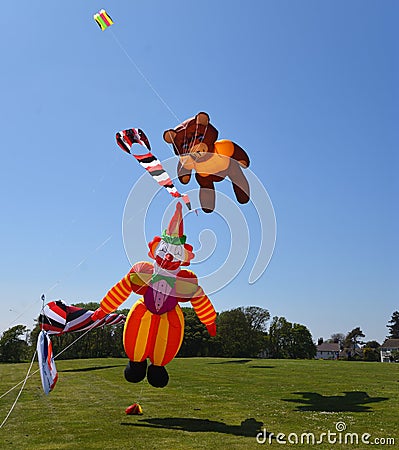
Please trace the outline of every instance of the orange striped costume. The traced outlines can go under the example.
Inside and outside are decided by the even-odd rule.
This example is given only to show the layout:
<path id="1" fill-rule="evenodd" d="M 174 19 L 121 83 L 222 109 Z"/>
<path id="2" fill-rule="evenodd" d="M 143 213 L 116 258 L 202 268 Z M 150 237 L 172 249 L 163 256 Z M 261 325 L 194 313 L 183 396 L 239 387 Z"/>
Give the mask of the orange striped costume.
<path id="1" fill-rule="evenodd" d="M 123 340 L 125 350 L 129 359 L 135 362 L 140 362 L 148 358 L 155 366 L 163 366 L 169 363 L 176 355 L 180 348 L 183 339 L 184 329 L 184 318 L 179 303 L 190 301 L 200 321 L 208 327 L 212 327 L 216 319 L 216 313 L 212 304 L 198 283 L 197 277 L 193 272 L 184 269 L 166 276 L 154 275 L 154 265 L 149 262 L 140 262 L 135 264 L 127 275 L 109 290 L 101 302 L 100 307 L 107 314 L 112 312 L 116 309 L 134 292 L 143 296 L 134 304 L 129 313 L 125 324 Z"/>

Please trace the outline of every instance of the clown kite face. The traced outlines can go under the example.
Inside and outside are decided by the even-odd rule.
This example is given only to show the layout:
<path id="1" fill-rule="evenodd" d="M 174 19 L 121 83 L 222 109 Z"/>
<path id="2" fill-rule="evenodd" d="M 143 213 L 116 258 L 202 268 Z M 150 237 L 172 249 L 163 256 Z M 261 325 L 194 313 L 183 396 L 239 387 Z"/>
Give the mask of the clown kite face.
<path id="1" fill-rule="evenodd" d="M 178 270 L 180 266 L 188 266 L 192 258 L 194 258 L 193 247 L 186 243 L 186 237 L 183 233 L 183 226 L 182 207 L 179 201 L 176 205 L 176 210 L 166 230 L 162 233 L 162 237 L 156 235 L 154 238 L 149 244 L 149 256 L 154 259 L 158 267 L 171 272 Z"/>
<path id="2" fill-rule="evenodd" d="M 173 271 L 179 268 L 185 259 L 185 249 L 183 244 L 179 244 L 177 245 L 165 242 L 162 238 L 155 252 L 155 260 L 158 265 L 162 268 L 169 271 Z"/>

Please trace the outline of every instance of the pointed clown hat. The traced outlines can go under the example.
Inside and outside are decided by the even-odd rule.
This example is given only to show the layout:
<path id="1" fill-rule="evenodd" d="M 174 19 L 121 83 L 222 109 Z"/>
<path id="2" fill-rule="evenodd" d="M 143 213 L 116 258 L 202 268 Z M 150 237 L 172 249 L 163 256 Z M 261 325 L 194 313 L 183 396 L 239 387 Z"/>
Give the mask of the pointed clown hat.
<path id="1" fill-rule="evenodd" d="M 162 239 L 166 242 L 170 244 L 177 245 L 183 245 L 186 241 L 186 237 L 183 233 L 183 225 L 182 206 L 180 202 L 177 202 L 175 212 L 169 223 L 167 229 L 163 231 L 162 235 Z"/>

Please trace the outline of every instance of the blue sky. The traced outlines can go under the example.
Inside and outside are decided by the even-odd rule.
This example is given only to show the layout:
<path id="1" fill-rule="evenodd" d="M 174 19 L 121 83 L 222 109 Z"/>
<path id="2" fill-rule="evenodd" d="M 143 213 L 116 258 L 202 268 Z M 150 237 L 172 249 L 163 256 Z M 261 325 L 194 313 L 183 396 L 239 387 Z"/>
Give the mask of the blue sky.
<path id="1" fill-rule="evenodd" d="M 260 228 L 255 216 L 256 205 L 236 206 L 229 182 L 218 183 L 219 200 L 225 194 L 237 216 L 244 217 L 251 241 L 239 275 L 210 297 L 218 311 L 245 305 L 265 306 L 271 313 L 308 326 L 315 339 L 360 326 L 368 339 L 383 340 L 387 333 L 386 325 L 393 311 L 398 309 L 398 127 L 398 4 L 393 1 L 255 1 L 248 2 L 118 1 L 53 2 L 46 0 L 33 4 L 27 0 L 3 4 L 0 46 L 2 58 L 0 119 L 2 140 L 0 174 L 2 209 L 0 225 L 1 257 L 0 332 L 20 322 L 31 326 L 41 307 L 40 296 L 45 291 L 48 300 L 61 298 L 68 302 L 99 301 L 110 287 L 130 269 L 122 235 L 123 212 L 129 193 L 143 174 L 142 168 L 115 145 L 115 131 L 136 126 L 145 130 L 158 157 L 163 161 L 174 155 L 162 138 L 163 131 L 200 111 L 207 111 L 222 138 L 229 138 L 242 146 L 251 157 L 251 171 L 258 177 L 270 197 L 276 215 L 277 237 L 273 258 L 262 277 L 254 285 L 247 282 L 260 242 Z M 218 268 L 227 256 L 229 229 L 219 215 L 187 215 L 184 228 L 190 242 L 199 247 L 198 233 L 206 228 L 217 237 L 215 251 L 193 268 L 201 277 Z M 161 220 L 172 199 L 161 191 L 147 216 L 138 197 L 137 221 L 149 239 L 161 229 Z M 91 16 L 104 7 L 116 22 L 112 29 L 101 32 Z M 137 260 L 147 259 L 145 251 L 137 250 Z M 239 238 L 233 248 L 246 247 Z M 134 295 L 125 305 L 129 306 L 138 298 Z M 195 181 L 186 188 L 196 190 Z M 141 69 L 142 76 L 129 58 Z"/>

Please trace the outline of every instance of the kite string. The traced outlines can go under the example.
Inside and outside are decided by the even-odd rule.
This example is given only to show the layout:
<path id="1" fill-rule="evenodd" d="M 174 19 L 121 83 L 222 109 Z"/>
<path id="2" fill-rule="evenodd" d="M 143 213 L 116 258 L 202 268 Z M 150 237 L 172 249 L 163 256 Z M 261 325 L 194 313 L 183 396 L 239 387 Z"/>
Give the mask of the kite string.
<path id="1" fill-rule="evenodd" d="M 164 105 L 176 119 L 178 122 L 182 122 L 175 113 L 166 102 L 151 83 L 131 56 L 129 54 L 112 30 L 111 28 L 109 31 L 117 44 L 130 61 L 137 71 L 154 93 Z M 69 272 L 64 276 L 62 280 L 56 281 L 44 294 L 48 294 L 56 288 L 65 278 L 69 276 L 87 260 L 91 255 L 90 253 Z M 10 327 L 14 323 L 21 317 L 25 314 L 25 312 L 31 307 L 30 303 L 19 315 L 8 324 L 6 328 Z M 110 240 L 114 236 L 110 235 L 93 253 L 94 253 L 98 250 Z"/>
<path id="2" fill-rule="evenodd" d="M 11 392 L 15 389 L 21 384 L 25 381 L 23 380 L 21 381 L 7 391 L 0 396 L 0 399 L 7 395 L 7 394 Z M 28 379 L 35 375 L 41 369 L 37 369 L 37 370 L 29 375 Z"/>
<path id="3" fill-rule="evenodd" d="M 134 60 L 127 51 L 112 30 L 109 30 L 115 41 L 124 53 L 140 75 L 159 99 L 175 118 L 178 122 L 182 122 L 175 113 L 170 107 L 167 103 L 158 92 L 148 79 Z M 73 272 L 83 264 L 88 258 L 94 254 L 106 244 L 114 236 L 111 235 L 99 246 L 92 252 L 91 252 L 84 258 L 63 277 L 63 279 L 70 276 Z M 59 280 L 49 288 L 44 294 L 48 294 L 56 288 L 60 283 L 61 285 L 62 280 Z M 19 316 L 12 322 L 15 322 L 21 316 Z M 22 316 L 25 311 L 20 315 Z"/>
<path id="4" fill-rule="evenodd" d="M 141 385 L 140 394 L 139 392 L 137 403 L 139 406 L 141 402 L 143 397 L 143 391 L 145 384 L 145 383 L 144 381 Z"/>
<path id="5" fill-rule="evenodd" d="M 178 122 L 182 122 L 179 118 L 162 97 L 154 87 L 121 43 L 115 34 L 110 30 L 111 33 L 115 41 L 124 53 L 140 75 L 158 98 L 175 118 Z M 39 371 L 39 369 L 34 372 L 30 375 L 30 372 L 37 352 L 35 351 L 25 379 L 20 382 L 5 393 L 0 396 L 0 399 L 16 388 L 22 383 L 23 384 L 14 403 L 6 417 L 0 426 L 0 428 L 4 425 L 10 415 L 16 404 L 25 386 L 28 379 Z M 90 331 L 94 328 L 94 325 L 82 334 L 64 349 L 53 357 L 55 359 L 67 350 Z M 69 272 L 66 276 L 70 275 L 88 259 L 91 256 L 91 252 Z M 59 280 L 45 292 L 48 294 L 62 282 Z M 112 237 L 111 235 L 99 246 L 92 253 L 94 253 L 106 244 Z M 44 305 L 44 293 L 41 299 Z M 139 396 L 140 398 L 142 394 L 143 385 Z"/>
<path id="6" fill-rule="evenodd" d="M 176 119 L 178 122 L 182 122 L 181 121 L 167 103 L 158 92 L 151 83 L 131 56 L 129 54 L 117 37 L 110 28 L 109 30 L 115 41 L 124 53 L 140 75 L 151 89 L 158 98 L 169 111 Z"/>
<path id="7" fill-rule="evenodd" d="M 16 405 L 20 397 L 28 379 L 30 377 L 29 375 L 33 365 L 36 355 L 37 351 L 35 351 L 33 356 L 28 370 L 25 378 L 22 383 L 23 383 L 21 388 L 15 400 L 8 413 L 3 421 L 0 425 L 0 429 L 2 428 L 8 419 Z"/>
<path id="8" fill-rule="evenodd" d="M 46 295 L 52 291 L 53 290 L 67 278 L 73 274 L 76 270 L 105 245 L 113 238 L 113 234 L 112 234 L 106 238 L 102 243 L 93 250 L 87 253 L 87 255 L 68 272 L 59 280 L 53 285 L 48 289 L 45 291 L 44 295 Z"/>
<path id="9" fill-rule="evenodd" d="M 30 375 L 30 372 L 36 356 L 37 351 L 35 352 L 32 359 L 27 373 L 25 379 L 20 382 L 16 385 L 0 396 L 0 399 L 12 391 L 22 383 L 22 386 L 16 398 L 7 415 L 0 426 L 1 429 L 8 419 L 16 405 L 28 379 L 39 371 L 38 369 Z M 63 353 L 74 344 L 84 336 L 95 327 L 95 322 L 92 326 L 79 336 L 70 344 L 60 352 L 54 356 L 54 360 Z"/>
<path id="10" fill-rule="evenodd" d="M 67 350 L 79 340 L 83 337 L 96 326 L 96 323 L 94 322 L 91 327 L 86 330 L 85 332 L 80 335 L 70 344 L 62 350 L 56 355 L 55 354 L 54 359 L 58 358 L 59 356 Z"/>
<path id="11" fill-rule="evenodd" d="M 91 257 L 94 255 L 113 238 L 113 234 L 109 235 L 104 241 L 93 250 L 88 252 L 84 258 L 69 271 L 64 274 L 64 275 L 43 293 L 45 297 L 59 285 L 69 277 L 83 264 Z M 26 306 L 24 310 L 6 326 L 6 330 L 14 323 L 19 320 L 19 318 L 23 317 L 26 312 L 31 308 L 34 302 L 36 305 L 37 300 L 34 300 Z M 42 296 L 41 301 L 43 302 Z"/>

